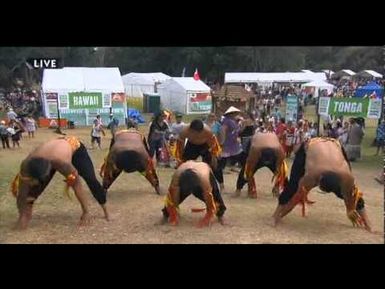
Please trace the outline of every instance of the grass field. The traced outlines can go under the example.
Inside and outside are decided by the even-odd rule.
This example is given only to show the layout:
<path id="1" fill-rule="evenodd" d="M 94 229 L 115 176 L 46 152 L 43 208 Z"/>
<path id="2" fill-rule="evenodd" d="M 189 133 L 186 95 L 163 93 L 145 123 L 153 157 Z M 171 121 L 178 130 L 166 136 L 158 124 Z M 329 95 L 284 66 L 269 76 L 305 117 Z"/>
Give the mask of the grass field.
<path id="1" fill-rule="evenodd" d="M 277 204 L 271 193 L 271 172 L 264 168 L 255 174 L 258 193 L 258 199 L 250 199 L 246 197 L 246 187 L 240 198 L 233 198 L 237 174 L 233 173 L 225 174 L 225 190 L 222 194 L 227 208 L 225 215 L 228 225 L 222 226 L 215 221 L 210 228 L 197 229 L 195 225 L 203 215 L 189 212 L 192 207 L 203 207 L 203 203 L 193 197 L 189 197 L 181 206 L 181 218 L 179 226 L 160 225 L 163 196 L 157 196 L 148 182 L 138 173 L 121 175 L 111 187 L 108 196 L 108 204 L 112 217 L 110 222 L 105 221 L 101 210 L 89 192 L 88 198 L 94 219 L 91 225 L 79 228 L 77 226 L 81 211 L 77 199 L 70 200 L 63 193 L 64 188 L 63 177 L 57 174 L 45 191 L 35 203 L 33 217 L 29 228 L 25 231 L 19 232 L 12 229 L 18 217 L 15 200 L 9 190 L 10 182 L 18 171 L 20 163 L 34 147 L 46 141 L 58 137 L 50 129 L 38 129 L 35 139 L 30 140 L 24 137 L 20 149 L 8 150 L 0 149 L 0 243 L 158 243 L 276 243 L 384 243 L 384 188 L 373 179 L 381 170 L 383 163 L 382 157 L 374 157 L 375 148 L 370 146 L 374 136 L 375 126 L 368 124 L 363 147 L 363 159 L 352 164 L 358 186 L 362 189 L 368 211 L 375 233 L 369 233 L 362 229 L 354 228 L 346 216 L 343 202 L 331 194 L 319 194 L 315 188 L 308 197 L 317 202 L 308 209 L 308 215 L 305 219 L 301 215 L 298 207 L 284 219 L 282 224 L 276 228 L 271 226 L 271 216 Z M 103 150 L 89 150 L 97 172 L 106 154 L 109 142 L 109 134 L 102 140 Z M 162 191 L 164 196 L 174 170 L 169 168 L 158 168 Z M 68 134 L 72 134 L 81 138 L 88 147 L 90 143 L 90 128 L 78 128 L 74 130 L 64 130 Z M 307 107 L 307 117 L 311 117 L 311 107 Z M 147 125 L 142 125 L 140 131 L 147 132 Z M 83 186 L 88 193 L 88 188 Z"/>

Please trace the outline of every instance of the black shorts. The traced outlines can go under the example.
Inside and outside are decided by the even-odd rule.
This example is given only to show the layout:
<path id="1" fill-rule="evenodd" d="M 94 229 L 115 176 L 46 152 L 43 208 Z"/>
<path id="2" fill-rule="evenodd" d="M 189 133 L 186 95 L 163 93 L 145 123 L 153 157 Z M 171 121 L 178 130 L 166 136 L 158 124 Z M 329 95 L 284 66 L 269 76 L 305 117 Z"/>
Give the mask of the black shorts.
<path id="1" fill-rule="evenodd" d="M 190 143 L 192 142 L 187 141 L 183 154 L 183 161 L 194 160 L 196 160 L 200 155 L 202 158 L 203 162 L 205 162 L 209 164 L 211 163 L 211 154 L 209 151 L 209 147 L 207 144 L 197 145 Z"/>
<path id="2" fill-rule="evenodd" d="M 20 133 L 17 133 L 11 136 L 12 141 L 16 141 L 14 142 L 19 141 L 20 141 L 21 137 L 20 138 Z"/>
<path id="3" fill-rule="evenodd" d="M 93 143 L 96 141 L 99 145 L 101 142 L 101 137 L 96 137 L 92 136 L 91 141 Z"/>
<path id="4" fill-rule="evenodd" d="M 378 147 L 382 147 L 385 146 L 385 139 L 378 139 L 376 140 L 376 144 Z"/>

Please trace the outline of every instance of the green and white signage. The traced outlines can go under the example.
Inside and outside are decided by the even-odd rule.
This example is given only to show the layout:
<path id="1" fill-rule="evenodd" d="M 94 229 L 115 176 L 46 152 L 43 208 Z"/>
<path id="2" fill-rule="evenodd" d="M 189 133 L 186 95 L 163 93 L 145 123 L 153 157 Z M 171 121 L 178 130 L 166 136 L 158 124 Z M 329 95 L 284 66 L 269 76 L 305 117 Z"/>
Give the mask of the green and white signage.
<path id="1" fill-rule="evenodd" d="M 320 97 L 319 102 L 319 106 L 318 113 L 321 115 L 334 115 L 338 116 L 342 115 L 345 116 L 371 118 L 379 118 L 381 114 L 381 110 L 382 104 L 381 99 L 355 98 L 338 98 Z"/>
<path id="2" fill-rule="evenodd" d="M 293 95 L 288 95 L 287 97 L 286 106 L 286 110 L 285 117 L 286 121 L 290 121 L 289 120 L 296 122 L 297 121 L 298 113 L 298 105 L 299 107 L 298 101 L 298 97 Z"/>
<path id="3" fill-rule="evenodd" d="M 70 92 L 69 94 L 68 92 L 69 100 L 69 109 L 90 109 L 103 108 L 103 96 L 101 92 Z"/>
<path id="4" fill-rule="evenodd" d="M 379 119 L 381 116 L 382 104 L 382 100 L 380 99 L 371 99 L 370 101 L 369 99 L 368 112 L 367 116 L 368 118 L 372 118 Z"/>

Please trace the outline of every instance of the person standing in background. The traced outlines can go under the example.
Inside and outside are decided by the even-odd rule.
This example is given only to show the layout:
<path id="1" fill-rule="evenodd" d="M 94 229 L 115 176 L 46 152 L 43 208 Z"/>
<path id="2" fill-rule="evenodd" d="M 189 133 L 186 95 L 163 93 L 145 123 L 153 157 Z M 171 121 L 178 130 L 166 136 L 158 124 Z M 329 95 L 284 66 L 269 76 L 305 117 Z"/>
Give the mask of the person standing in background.
<path id="1" fill-rule="evenodd" d="M 94 149 L 94 143 L 97 142 L 99 150 L 100 148 L 101 150 L 101 135 L 102 133 L 104 137 L 105 135 L 105 133 L 101 124 L 97 119 L 95 119 L 91 133 L 91 148 Z"/>
<path id="2" fill-rule="evenodd" d="M 346 152 L 350 161 L 354 161 L 361 158 L 361 146 L 362 140 L 364 136 L 364 132 L 362 128 L 356 121 L 353 117 L 349 120 L 350 124 L 350 128 L 348 134 L 348 138 L 346 148 Z"/>
<path id="3" fill-rule="evenodd" d="M 116 137 L 115 136 L 116 131 L 119 125 L 119 120 L 113 116 L 112 112 L 110 115 L 110 121 L 107 127 L 107 129 L 109 129 L 111 133 L 112 138 Z"/>
<path id="4" fill-rule="evenodd" d="M 214 113 L 210 113 L 207 118 L 206 124 L 209 126 L 213 134 L 215 135 L 219 142 L 221 142 L 220 134 L 221 128 L 221 123 L 217 121 L 217 117 L 216 116 Z"/>
<path id="5" fill-rule="evenodd" d="M 241 139 L 242 150 L 247 152 L 247 147 L 248 147 L 257 127 L 254 113 L 248 113 L 245 118 L 242 122 L 241 124 L 239 136 Z"/>
<path id="6" fill-rule="evenodd" d="M 14 111 L 12 107 L 8 108 L 7 116 L 8 120 L 9 123 L 12 120 L 16 120 L 16 119 L 18 116 Z"/>
<path id="7" fill-rule="evenodd" d="M 177 139 L 180 133 L 183 129 L 185 125 L 186 124 L 182 121 L 183 115 L 181 113 L 177 113 L 175 116 L 176 122 L 174 123 L 172 123 L 170 130 L 172 135 L 173 134 L 176 139 Z"/>
<path id="8" fill-rule="evenodd" d="M 16 144 L 19 148 L 20 147 L 20 143 L 19 142 L 21 138 L 21 133 L 22 135 L 23 130 L 22 126 L 17 121 L 13 120 L 11 120 L 9 124 L 8 132 L 11 134 L 12 144 L 13 142 L 13 148 L 15 148 Z"/>
<path id="9" fill-rule="evenodd" d="M 33 116 L 29 115 L 26 120 L 26 128 L 28 133 L 28 137 L 31 138 L 31 137 L 34 138 L 34 134 L 36 130 L 36 121 L 31 117 Z"/>
<path id="10" fill-rule="evenodd" d="M 224 113 L 224 119 L 222 123 L 221 131 L 222 149 L 221 158 L 219 159 L 217 177 L 220 184 L 221 191 L 224 189 L 223 170 L 229 160 L 230 164 L 234 164 L 240 160 L 242 149 L 241 143 L 238 140 L 240 129 L 236 119 L 240 112 L 240 110 L 232 106 Z M 233 165 L 232 166 L 231 170 L 237 172 Z"/>
<path id="11" fill-rule="evenodd" d="M 284 150 L 285 151 L 286 151 L 285 138 L 285 132 L 287 128 L 285 122 L 285 118 L 281 117 L 279 120 L 277 127 L 275 132 L 278 137 L 279 141 L 281 144 Z"/>
<path id="12" fill-rule="evenodd" d="M 9 135 L 10 135 L 5 124 L 5 122 L 3 119 L 0 123 L 0 135 L 2 143 L 2 145 L 4 149 L 8 148 L 8 149 L 10 148 L 9 141 Z"/>
<path id="13" fill-rule="evenodd" d="M 288 158 L 290 157 L 293 150 L 293 144 L 294 138 L 295 128 L 292 121 L 288 121 L 288 122 L 284 135 L 285 139 L 286 157 Z"/>
<path id="14" fill-rule="evenodd" d="M 161 160 L 161 150 L 164 144 L 165 139 L 167 135 L 165 134 L 169 132 L 169 127 L 166 121 L 166 114 L 163 112 L 159 112 L 155 117 L 153 121 L 151 122 L 148 137 L 148 141 L 150 153 L 150 157 L 153 158 L 155 154 L 158 162 Z"/>
<path id="15" fill-rule="evenodd" d="M 385 152 L 384 147 L 385 149 L 385 119 L 383 119 L 378 127 L 376 131 L 376 139 L 377 151 L 375 155 L 377 156 L 379 153 L 381 147 L 382 150 L 383 155 Z"/>

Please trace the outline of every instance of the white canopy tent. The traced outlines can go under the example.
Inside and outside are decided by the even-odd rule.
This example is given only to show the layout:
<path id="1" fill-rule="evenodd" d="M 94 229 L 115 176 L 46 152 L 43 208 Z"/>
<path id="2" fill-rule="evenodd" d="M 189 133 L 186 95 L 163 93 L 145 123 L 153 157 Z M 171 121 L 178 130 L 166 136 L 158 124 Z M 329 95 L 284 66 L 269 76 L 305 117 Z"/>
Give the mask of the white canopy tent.
<path id="1" fill-rule="evenodd" d="M 96 114 L 100 114 L 107 122 L 110 111 L 114 113 L 123 123 L 127 113 L 124 92 L 124 88 L 119 68 L 115 67 L 106 68 L 96 67 L 65 67 L 61 69 L 46 69 L 43 71 L 42 88 L 43 109 L 46 118 L 57 118 L 57 107 L 58 105 L 62 117 L 74 121 L 80 125 L 89 125 L 92 119 Z M 88 103 L 73 102 L 73 94 L 81 95 L 92 94 L 92 96 L 81 96 L 82 99 L 87 99 Z M 94 103 L 89 100 L 98 100 Z"/>
<path id="2" fill-rule="evenodd" d="M 333 93 L 334 85 L 331 84 L 323 81 L 311 81 L 313 82 L 306 83 L 300 86 L 303 88 L 306 87 L 313 87 L 314 89 L 314 97 L 318 97 L 318 91 L 321 90 L 321 91 L 326 89 L 328 92 L 329 95 L 332 91 Z"/>
<path id="3" fill-rule="evenodd" d="M 129 97 L 138 97 L 143 98 L 144 93 L 156 93 L 156 85 L 162 83 L 171 78 L 172 77 L 160 72 L 156 73 L 129 73 L 122 76 L 122 80 L 124 85 L 126 95 Z"/>
<path id="4" fill-rule="evenodd" d="M 383 75 L 375 71 L 371 70 L 364 70 L 359 72 L 354 76 L 362 77 L 373 78 L 383 78 Z"/>
<path id="5" fill-rule="evenodd" d="M 351 79 L 356 73 L 353 71 L 348 69 L 345 69 L 341 70 L 333 74 L 331 78 L 336 79 L 340 78 Z"/>
<path id="6" fill-rule="evenodd" d="M 312 81 L 321 80 L 326 80 L 325 73 L 303 72 L 285 72 L 281 73 L 225 73 L 225 83 L 256 83 L 263 86 L 271 85 L 275 82 L 292 83 L 304 83 Z"/>
<path id="7" fill-rule="evenodd" d="M 326 70 L 322 70 L 325 74 L 329 76 L 329 77 L 335 73 L 334 71 L 325 69 Z"/>
<path id="8" fill-rule="evenodd" d="M 94 68 L 82 67 L 65 67 L 61 69 L 45 69 L 43 73 L 42 88 L 44 92 L 78 91 L 102 90 L 119 93 L 124 92 L 124 87 L 121 78 L 119 68 L 102 68 L 98 67 Z"/>
<path id="9" fill-rule="evenodd" d="M 212 105 L 211 92 L 210 87 L 200 80 L 196 80 L 192 77 L 175 77 L 158 86 L 158 91 L 160 98 L 161 105 L 165 108 L 187 114 L 195 114 L 210 113 Z"/>

